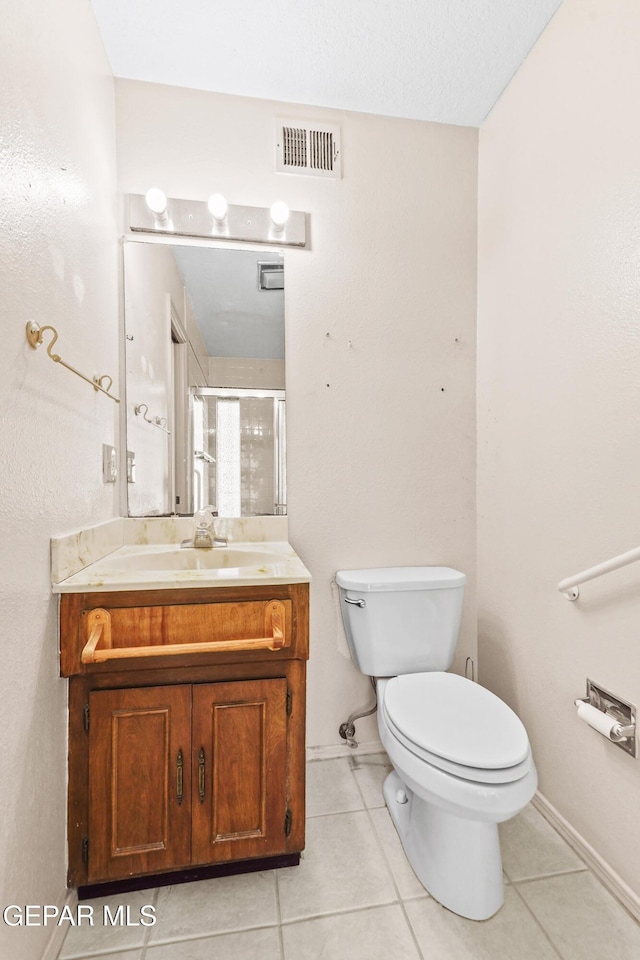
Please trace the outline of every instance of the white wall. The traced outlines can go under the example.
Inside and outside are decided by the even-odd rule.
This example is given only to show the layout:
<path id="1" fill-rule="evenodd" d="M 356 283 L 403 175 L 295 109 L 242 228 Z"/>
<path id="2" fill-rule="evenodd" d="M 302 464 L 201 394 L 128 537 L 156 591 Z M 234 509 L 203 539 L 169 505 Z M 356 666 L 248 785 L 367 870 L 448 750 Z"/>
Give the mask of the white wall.
<path id="1" fill-rule="evenodd" d="M 169 302 L 186 334 L 185 291 L 170 245 L 129 242 L 124 248 L 126 360 L 127 449 L 135 454 L 135 482 L 127 485 L 128 511 L 131 516 L 170 514 L 174 508 L 169 466 L 172 455 L 171 436 L 148 421 L 159 417 L 167 428 L 175 432 L 173 409 L 171 319 Z M 143 405 L 148 409 L 134 412 Z"/>
<path id="2" fill-rule="evenodd" d="M 122 193 L 142 193 L 153 183 L 175 197 L 204 199 L 214 190 L 223 192 L 230 203 L 267 206 L 277 197 L 310 214 L 311 249 L 285 252 L 286 365 L 290 539 L 314 576 L 311 594 L 311 647 L 308 738 L 310 746 L 336 744 L 338 724 L 370 699 L 369 683 L 357 674 L 348 657 L 332 581 L 337 569 L 377 565 L 441 563 L 461 568 L 469 577 L 458 665 L 475 652 L 475 441 L 474 422 L 477 130 L 309 108 L 128 81 L 116 81 L 119 186 Z M 274 117 L 282 114 L 341 123 L 344 180 L 333 181 L 274 173 Z M 366 740 L 375 737 L 375 719 L 360 722 L 357 734 Z"/>
<path id="3" fill-rule="evenodd" d="M 639 764 L 577 720 L 573 700 L 584 694 L 586 677 L 640 705 L 640 567 L 631 567 L 584 586 L 581 600 L 571 605 L 556 590 L 557 581 L 639 544 L 640 400 L 640 126 L 636 120 L 640 85 L 640 8 L 635 0 L 566 0 L 481 130 L 479 192 L 479 484 L 479 636 L 481 679 L 516 708 L 530 732 L 543 794 L 635 891 L 640 894 Z"/>
<path id="4" fill-rule="evenodd" d="M 256 359 L 218 357 L 207 357 L 206 361 L 209 385 L 221 387 L 244 387 L 258 389 L 285 389 L 285 360 Z"/>
<path id="5" fill-rule="evenodd" d="M 1 490 L 0 507 L 0 605 L 2 612 L 0 691 L 0 865 L 0 904 L 59 903 L 64 898 L 66 882 L 66 682 L 58 678 L 56 608 L 50 589 L 49 537 L 117 515 L 117 490 L 102 483 L 102 444 L 117 440 L 118 405 L 49 359 L 44 345 L 34 352 L 25 341 L 26 322 L 55 325 L 60 335 L 54 351 L 88 375 L 108 373 L 118 385 L 118 310 L 113 83 L 87 0 L 9 2 L 4 4 L 0 64 L 0 261 L 2 273 L 3 372 L 0 381 Z M 41 955 L 52 928 L 9 928 L 0 922 L 0 955 L 15 960 L 33 960 Z"/>

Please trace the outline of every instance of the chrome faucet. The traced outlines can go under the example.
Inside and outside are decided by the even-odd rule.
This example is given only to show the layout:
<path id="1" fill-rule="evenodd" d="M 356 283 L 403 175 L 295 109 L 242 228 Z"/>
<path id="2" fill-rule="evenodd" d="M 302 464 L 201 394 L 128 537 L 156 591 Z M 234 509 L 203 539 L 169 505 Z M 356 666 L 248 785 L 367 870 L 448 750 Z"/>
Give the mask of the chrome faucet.
<path id="1" fill-rule="evenodd" d="M 193 542 L 193 547 L 195 548 L 208 549 L 213 547 L 213 538 L 211 533 L 205 526 L 197 526 L 195 532 Z"/>
<path id="2" fill-rule="evenodd" d="M 194 516 L 196 527 L 194 534 L 193 540 L 188 540 L 182 541 L 181 546 L 187 548 L 210 549 L 216 546 L 227 546 L 227 540 L 215 535 L 215 527 L 214 508 L 209 505 L 196 512 Z"/>

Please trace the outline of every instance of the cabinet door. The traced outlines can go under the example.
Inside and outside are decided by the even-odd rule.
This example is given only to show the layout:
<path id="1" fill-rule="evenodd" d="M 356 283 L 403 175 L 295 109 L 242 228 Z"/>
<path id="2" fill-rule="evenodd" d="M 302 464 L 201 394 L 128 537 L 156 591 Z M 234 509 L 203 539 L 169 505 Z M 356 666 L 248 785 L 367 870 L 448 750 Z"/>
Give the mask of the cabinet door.
<path id="1" fill-rule="evenodd" d="M 186 865 L 190 862 L 191 828 L 191 685 L 179 685 L 92 692 L 90 697 L 89 768 L 89 828 L 88 881 L 124 878 L 133 874 L 144 874 Z"/>
<path id="2" fill-rule="evenodd" d="M 193 689 L 193 799 L 192 858 L 194 864 L 274 855 L 286 851 L 286 776 L 286 708 L 287 680 L 279 678 L 196 685 Z"/>

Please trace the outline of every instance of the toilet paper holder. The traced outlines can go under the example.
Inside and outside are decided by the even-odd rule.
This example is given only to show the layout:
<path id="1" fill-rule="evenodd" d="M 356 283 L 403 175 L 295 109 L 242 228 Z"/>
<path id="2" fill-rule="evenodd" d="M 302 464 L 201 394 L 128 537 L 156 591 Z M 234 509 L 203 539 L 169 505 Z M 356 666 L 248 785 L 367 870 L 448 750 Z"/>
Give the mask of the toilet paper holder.
<path id="1" fill-rule="evenodd" d="M 598 730 L 613 743 L 635 758 L 638 756 L 637 749 L 636 726 L 636 706 L 618 697 L 587 678 L 586 683 L 586 696 L 575 700 L 576 707 L 585 704 L 603 714 L 612 724 L 611 734 Z"/>

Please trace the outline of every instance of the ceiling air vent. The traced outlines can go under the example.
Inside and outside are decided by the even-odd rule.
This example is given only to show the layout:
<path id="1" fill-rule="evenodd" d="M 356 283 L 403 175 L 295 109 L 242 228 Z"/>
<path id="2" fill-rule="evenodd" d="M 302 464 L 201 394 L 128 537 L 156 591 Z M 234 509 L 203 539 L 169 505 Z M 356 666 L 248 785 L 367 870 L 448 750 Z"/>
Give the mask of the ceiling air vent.
<path id="1" fill-rule="evenodd" d="M 272 290 L 284 290 L 284 263 L 282 260 L 277 262 L 271 261 L 258 261 L 258 289 L 267 291 Z"/>
<path id="2" fill-rule="evenodd" d="M 341 179 L 340 127 L 301 121 L 290 121 L 280 118 L 276 123 L 276 170 L 283 173 L 298 174 Z"/>

